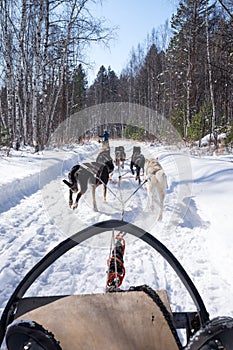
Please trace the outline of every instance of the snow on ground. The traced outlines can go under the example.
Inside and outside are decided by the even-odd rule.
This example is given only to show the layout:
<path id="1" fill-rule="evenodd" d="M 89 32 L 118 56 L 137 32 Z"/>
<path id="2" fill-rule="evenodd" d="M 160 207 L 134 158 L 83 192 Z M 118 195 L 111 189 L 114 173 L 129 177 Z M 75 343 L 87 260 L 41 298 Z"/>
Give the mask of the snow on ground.
<path id="1" fill-rule="evenodd" d="M 19 282 L 32 267 L 36 263 L 55 246 L 69 236 L 95 223 L 111 219 L 123 219 L 151 233 L 165 245 L 180 262 L 196 286 L 206 306 L 211 318 L 222 315 L 233 316 L 233 284 L 231 268 L 233 261 L 232 217 L 233 179 L 233 155 L 192 157 L 186 149 L 179 151 L 154 145 L 140 144 L 146 157 L 158 156 L 167 176 L 167 191 L 163 218 L 162 222 L 156 222 L 156 213 L 148 211 L 146 189 L 143 187 L 138 190 L 138 184 L 129 172 L 129 164 L 133 143 L 126 140 L 110 141 L 112 157 L 116 145 L 125 144 L 127 159 L 124 169 L 114 171 L 113 178 L 116 184 L 109 184 L 106 204 L 102 203 L 102 185 L 97 190 L 98 213 L 92 210 L 90 189 L 81 199 L 79 206 L 74 212 L 68 205 L 68 188 L 61 182 L 73 165 L 79 162 L 95 160 L 100 146 L 96 141 L 73 147 L 63 147 L 63 149 L 50 149 L 38 154 L 31 154 L 28 150 L 12 151 L 10 157 L 0 157 L 0 191 L 1 195 L 0 208 L 0 306 L 1 312 L 7 301 Z M 106 262 L 109 255 L 111 235 L 107 232 L 94 237 L 68 252 L 43 273 L 28 291 L 26 295 L 49 295 L 73 293 L 101 293 L 105 291 L 107 263 Z M 168 294 L 173 311 L 194 311 L 195 307 L 186 290 L 169 265 L 157 252 L 140 240 L 128 234 L 126 238 L 125 260 L 126 276 L 121 288 L 126 289 L 133 285 L 147 284 L 156 289 L 166 289 Z"/>

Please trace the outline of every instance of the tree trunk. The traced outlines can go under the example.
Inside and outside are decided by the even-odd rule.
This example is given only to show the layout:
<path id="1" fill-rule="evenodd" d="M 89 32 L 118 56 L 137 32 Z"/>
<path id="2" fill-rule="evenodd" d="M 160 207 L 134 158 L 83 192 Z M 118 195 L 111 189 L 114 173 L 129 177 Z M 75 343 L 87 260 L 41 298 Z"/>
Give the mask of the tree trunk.
<path id="1" fill-rule="evenodd" d="M 186 81 L 186 117 L 186 121 L 184 131 L 184 136 L 186 140 L 188 135 L 188 130 L 190 126 L 191 115 L 190 110 L 190 99 L 191 81 L 191 67 L 190 42 L 188 45 L 188 60 L 187 64 L 188 64 L 187 68 Z"/>
<path id="2" fill-rule="evenodd" d="M 12 61 L 12 45 L 10 32 L 8 24 L 8 18 L 10 17 L 9 12 L 9 8 L 10 4 L 8 4 L 7 0 L 5 0 L 2 4 L 2 9 L 3 7 L 2 13 L 4 26 L 3 24 L 3 33 L 5 48 L 6 73 L 6 81 L 7 103 L 7 123 L 10 141 L 11 140 L 12 142 L 13 138 L 13 105 L 14 105 L 13 101 L 13 97 L 14 91 L 13 84 L 14 78 L 13 80 Z"/>
<path id="3" fill-rule="evenodd" d="M 205 22 L 206 32 L 206 41 L 207 59 L 207 63 L 209 79 L 209 84 L 210 94 L 212 109 L 211 129 L 211 139 L 213 135 L 214 144 L 217 149 L 217 143 L 216 124 L 216 113 L 215 104 L 214 93 L 212 77 L 211 59 L 210 56 L 210 46 L 209 29 L 208 10 L 208 0 L 206 0 Z"/>
<path id="4" fill-rule="evenodd" d="M 33 80 L 32 95 L 32 117 L 33 139 L 33 144 L 35 148 L 35 152 L 39 152 L 39 126 L 38 105 L 39 87 L 41 60 L 41 34 L 42 30 L 43 12 L 44 0 L 40 0 L 39 17 L 37 31 L 35 41 L 35 71 Z"/>

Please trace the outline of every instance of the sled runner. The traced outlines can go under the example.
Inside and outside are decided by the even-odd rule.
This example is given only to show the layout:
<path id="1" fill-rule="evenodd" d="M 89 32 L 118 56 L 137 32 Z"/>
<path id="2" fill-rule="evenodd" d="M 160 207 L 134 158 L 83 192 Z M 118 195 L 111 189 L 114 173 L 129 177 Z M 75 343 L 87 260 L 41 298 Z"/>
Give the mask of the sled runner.
<path id="1" fill-rule="evenodd" d="M 10 298 L 2 314 L 0 322 L 0 346 L 5 341 L 8 350 L 24 349 L 39 350 L 74 350 L 78 349 L 123 350 L 130 349 L 139 350 L 176 350 L 180 349 L 191 350 L 233 350 L 233 319 L 229 317 L 219 317 L 209 321 L 209 316 L 201 297 L 196 288 L 182 266 L 168 249 L 153 236 L 134 225 L 120 220 L 110 220 L 96 224 L 81 231 L 59 244 L 35 265 L 21 281 Z M 102 294 L 70 295 L 35 297 L 24 297 L 25 293 L 33 283 L 51 264 L 68 251 L 88 239 L 103 232 L 111 233 L 113 229 L 118 231 L 108 264 L 108 274 L 106 292 Z M 124 236 L 126 233 L 135 236 L 148 244 L 163 256 L 176 273 L 183 283 L 191 297 L 196 308 L 195 312 L 172 312 L 166 290 L 156 291 L 146 285 L 132 287 L 127 290 L 119 289 L 125 274 L 124 262 L 125 242 Z M 187 343 L 182 345 L 177 333 L 177 329 L 186 329 Z"/>

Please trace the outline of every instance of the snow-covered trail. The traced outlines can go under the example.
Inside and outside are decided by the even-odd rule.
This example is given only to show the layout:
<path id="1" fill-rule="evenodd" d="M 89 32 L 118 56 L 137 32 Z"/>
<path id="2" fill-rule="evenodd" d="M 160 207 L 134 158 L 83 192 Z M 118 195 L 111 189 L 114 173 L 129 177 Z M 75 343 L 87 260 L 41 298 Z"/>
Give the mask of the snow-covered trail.
<path id="1" fill-rule="evenodd" d="M 102 204 L 102 191 L 101 186 L 97 192 L 98 213 L 92 210 L 90 190 L 84 195 L 78 209 L 72 212 L 68 205 L 68 189 L 61 183 L 73 161 L 93 160 L 99 147 L 89 147 L 88 151 L 83 150 L 64 161 L 64 154 L 59 166 L 50 163 L 50 155 L 40 171 L 40 186 L 27 181 L 28 195 L 19 189 L 25 188 L 24 177 L 18 183 L 17 195 L 11 207 L 1 208 L 0 247 L 0 306 L 2 310 L 9 297 L 18 283 L 35 263 L 61 241 L 83 228 L 98 222 L 111 219 L 122 219 L 122 203 L 126 202 L 124 210 L 124 220 L 132 223 L 150 232 L 171 250 L 190 276 L 200 293 L 211 316 L 233 315 L 233 303 L 230 296 L 233 291 L 233 282 L 230 278 L 229 267 L 233 260 L 231 256 L 232 240 L 230 233 L 232 222 L 230 201 L 233 194 L 232 186 L 233 164 L 219 159 L 195 158 L 183 153 L 175 153 L 156 147 L 145 146 L 144 152 L 149 156 L 158 155 L 167 175 L 167 191 L 163 221 L 158 223 L 155 219 L 155 213 L 150 213 L 146 208 L 147 200 L 145 188 L 141 188 L 128 200 L 131 195 L 137 188 L 137 182 L 127 173 L 122 181 L 118 181 L 120 175 L 129 169 L 129 158 L 120 173 L 116 170 L 113 177 L 118 183 L 109 185 L 106 204 Z M 85 242 L 66 254 L 43 273 L 36 283 L 29 289 L 28 294 L 45 295 L 77 293 L 105 292 L 107 261 L 111 237 L 108 232 Z M 167 289 L 173 311 L 187 311 L 195 309 L 190 298 L 181 283 L 166 262 L 151 248 L 132 236 L 126 235 L 126 252 L 125 257 L 126 277 L 122 288 L 145 283 L 156 289 Z M 8 184 L 7 196 L 14 198 L 14 187 Z M 133 149 L 130 142 L 126 147 L 128 159 Z M 219 221 L 223 212 L 223 205 L 225 225 Z M 216 203 L 221 204 L 221 210 L 216 208 Z M 113 157 L 114 143 L 110 151 Z M 225 242 L 226 235 L 230 241 Z M 50 170 L 46 171 L 48 163 Z"/>

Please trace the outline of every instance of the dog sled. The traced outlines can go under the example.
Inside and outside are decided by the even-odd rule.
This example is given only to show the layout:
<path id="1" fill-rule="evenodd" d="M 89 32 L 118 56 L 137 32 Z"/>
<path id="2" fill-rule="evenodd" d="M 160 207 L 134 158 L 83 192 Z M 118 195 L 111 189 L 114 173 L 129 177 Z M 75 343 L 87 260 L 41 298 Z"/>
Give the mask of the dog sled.
<path id="1" fill-rule="evenodd" d="M 9 350 L 29 349 L 34 350 L 74 350 L 78 349 L 109 350 L 143 349 L 156 350 L 233 350 L 233 319 L 229 317 L 218 317 L 211 320 L 201 297 L 195 286 L 182 266 L 173 255 L 162 243 L 149 233 L 130 223 L 120 220 L 108 220 L 86 228 L 63 241 L 54 248 L 31 269 L 19 284 L 9 299 L 2 314 L 0 322 L 0 345 Z M 25 297 L 25 293 L 38 277 L 54 262 L 71 249 L 94 236 L 98 235 L 104 232 L 111 234 L 118 231 L 114 239 L 114 243 L 108 262 L 106 293 L 100 294 L 68 295 L 36 297 Z M 126 273 L 124 265 L 125 239 L 126 234 L 132 235 L 148 244 L 168 262 L 184 285 L 192 299 L 195 309 L 194 311 L 172 312 L 166 290 L 160 290 L 156 291 L 146 285 L 135 286 L 125 290 L 120 288 Z M 186 343 L 182 345 L 178 335 L 180 329 L 184 329 L 186 336 Z"/>

